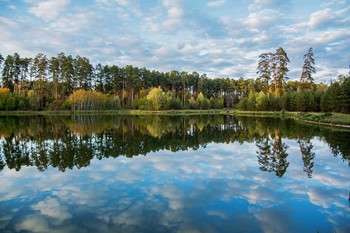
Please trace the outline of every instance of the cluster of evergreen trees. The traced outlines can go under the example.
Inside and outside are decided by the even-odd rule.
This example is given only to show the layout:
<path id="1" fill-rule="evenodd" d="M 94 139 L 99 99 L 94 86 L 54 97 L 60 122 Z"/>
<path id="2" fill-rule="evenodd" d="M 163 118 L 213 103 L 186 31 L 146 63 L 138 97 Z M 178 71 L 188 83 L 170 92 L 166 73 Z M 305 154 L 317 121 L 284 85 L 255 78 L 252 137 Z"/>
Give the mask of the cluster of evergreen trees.
<path id="1" fill-rule="evenodd" d="M 244 110 L 273 110 L 306 111 L 328 111 L 349 112 L 349 101 L 350 97 L 349 76 L 343 76 L 329 86 L 322 83 L 315 84 L 312 75 L 315 71 L 312 47 L 305 56 L 300 80 L 287 82 L 287 78 L 289 58 L 283 48 L 278 48 L 275 53 L 267 53 L 261 54 L 257 72 L 259 76 L 257 79 L 241 79 L 220 78 L 210 79 L 205 74 L 201 75 L 196 72 L 175 71 L 163 72 L 130 66 L 120 67 L 113 65 L 91 64 L 88 58 L 78 56 L 74 57 L 62 53 L 50 58 L 40 53 L 33 58 L 23 58 L 17 53 L 3 57 L 0 53 L 0 69 L 1 73 L 0 96 L 0 110 L 94 110 L 127 108 L 156 110 L 171 109 L 192 109 L 229 108 L 235 107 Z"/>

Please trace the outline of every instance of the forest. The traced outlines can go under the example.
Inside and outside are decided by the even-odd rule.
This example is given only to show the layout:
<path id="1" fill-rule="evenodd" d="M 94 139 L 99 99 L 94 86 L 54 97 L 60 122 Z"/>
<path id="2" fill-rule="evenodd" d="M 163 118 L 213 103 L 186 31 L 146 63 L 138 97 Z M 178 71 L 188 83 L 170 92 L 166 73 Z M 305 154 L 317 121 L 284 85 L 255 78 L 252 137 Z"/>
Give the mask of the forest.
<path id="1" fill-rule="evenodd" d="M 259 56 L 256 78 L 211 78 L 197 72 L 177 71 L 162 72 L 128 65 L 124 67 L 114 65 L 92 64 L 87 57 L 67 55 L 63 52 L 54 57 L 49 57 L 39 52 L 34 58 L 21 57 L 18 53 L 6 56 L 0 55 L 0 70 L 1 74 L 0 91 L 0 110 L 6 111 L 25 110 L 37 111 L 50 110 L 70 110 L 74 111 L 87 110 L 108 110 L 129 109 L 152 110 L 185 109 L 212 109 L 233 108 L 241 110 L 262 111 L 268 111 L 333 112 L 350 113 L 350 75 L 340 75 L 328 84 L 315 82 L 312 75 L 316 73 L 313 51 L 311 47 L 304 56 L 304 65 L 300 68 L 301 74 L 298 80 L 288 81 L 288 67 L 289 59 L 284 49 L 280 47 L 274 52 L 264 53 Z"/>

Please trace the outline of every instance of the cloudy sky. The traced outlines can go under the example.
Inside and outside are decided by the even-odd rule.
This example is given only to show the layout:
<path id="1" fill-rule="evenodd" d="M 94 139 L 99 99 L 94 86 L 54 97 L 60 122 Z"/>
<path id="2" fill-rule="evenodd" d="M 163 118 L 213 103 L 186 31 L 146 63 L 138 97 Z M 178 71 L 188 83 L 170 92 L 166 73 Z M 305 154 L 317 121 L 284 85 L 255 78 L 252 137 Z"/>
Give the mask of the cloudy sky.
<path id="1" fill-rule="evenodd" d="M 205 73 L 210 77 L 255 78 L 258 56 L 264 52 L 273 52 L 279 47 L 284 47 L 291 61 L 289 75 L 291 79 L 297 79 L 300 75 L 303 56 L 311 46 L 314 50 L 317 73 L 314 77 L 316 82 L 327 81 L 349 71 L 350 33 L 350 0 L 201 0 L 75 0 L 0 0 L 0 53 L 6 56 L 17 52 L 23 57 L 33 57 L 40 52 L 52 57 L 61 52 L 75 56 L 78 55 L 88 57 L 92 63 L 114 64 L 120 66 L 130 65 L 163 71 L 174 70 Z"/>

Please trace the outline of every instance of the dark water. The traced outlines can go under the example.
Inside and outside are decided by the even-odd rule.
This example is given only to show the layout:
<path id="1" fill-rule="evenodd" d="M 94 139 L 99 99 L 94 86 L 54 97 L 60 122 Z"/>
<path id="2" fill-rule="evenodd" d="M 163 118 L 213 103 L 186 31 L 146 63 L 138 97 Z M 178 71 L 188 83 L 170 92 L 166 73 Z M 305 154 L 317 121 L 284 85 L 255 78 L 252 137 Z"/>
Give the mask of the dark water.
<path id="1" fill-rule="evenodd" d="M 137 116 L 120 117 L 77 116 L 73 117 L 0 117 L 0 232 L 294 232 L 350 232 L 350 207 L 349 203 L 350 181 L 350 132 L 312 126 L 281 119 L 221 116 L 193 116 L 179 117 Z"/>

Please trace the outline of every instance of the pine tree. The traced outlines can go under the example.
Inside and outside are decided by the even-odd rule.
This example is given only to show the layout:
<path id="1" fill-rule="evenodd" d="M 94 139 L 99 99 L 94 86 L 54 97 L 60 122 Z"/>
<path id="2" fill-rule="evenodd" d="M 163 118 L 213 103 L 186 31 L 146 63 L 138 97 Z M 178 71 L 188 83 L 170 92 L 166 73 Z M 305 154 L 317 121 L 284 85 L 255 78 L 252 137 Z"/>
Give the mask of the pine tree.
<path id="1" fill-rule="evenodd" d="M 270 65 L 272 57 L 272 54 L 270 53 L 264 53 L 259 56 L 259 58 L 260 58 L 257 69 L 257 74 L 259 74 L 259 78 L 262 84 L 262 90 L 266 93 L 268 89 L 269 84 L 271 77 L 271 69 Z"/>
<path id="2" fill-rule="evenodd" d="M 311 84 L 312 84 L 314 80 L 312 76 L 312 74 L 316 74 L 316 70 L 314 66 L 315 64 L 313 50 L 311 46 L 306 54 L 304 56 L 304 64 L 302 68 L 302 73 L 300 79 L 300 83 L 298 89 L 299 92 L 302 88 L 309 87 L 311 87 L 310 83 Z"/>
<path id="3" fill-rule="evenodd" d="M 257 72 L 262 83 L 264 87 L 262 89 L 266 92 L 268 88 L 269 82 L 272 82 L 271 91 L 274 91 L 276 96 L 280 96 L 285 85 L 287 79 L 288 79 L 287 75 L 288 71 L 287 64 L 290 62 L 287 54 L 281 46 L 276 51 L 276 53 L 264 53 L 259 56 L 260 60 L 258 64 Z"/>
<path id="4" fill-rule="evenodd" d="M 279 96 L 283 93 L 281 93 L 284 89 L 285 84 L 287 79 L 288 79 L 287 74 L 289 70 L 286 65 L 290 62 L 286 52 L 285 51 L 282 47 L 279 47 L 274 55 L 273 60 L 276 64 L 276 68 L 275 72 L 276 72 L 274 79 L 275 77 L 274 83 L 275 81 L 275 92 L 276 96 Z"/>

